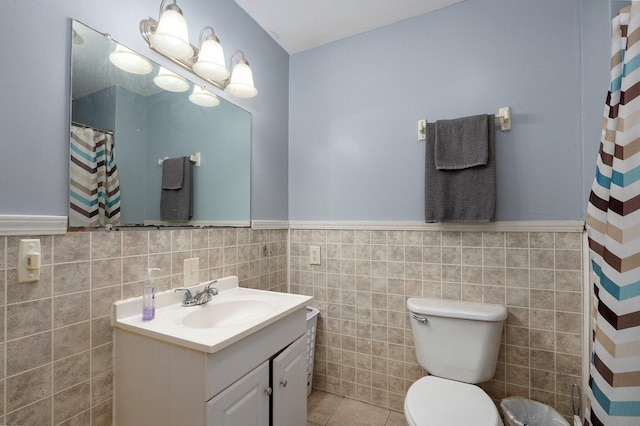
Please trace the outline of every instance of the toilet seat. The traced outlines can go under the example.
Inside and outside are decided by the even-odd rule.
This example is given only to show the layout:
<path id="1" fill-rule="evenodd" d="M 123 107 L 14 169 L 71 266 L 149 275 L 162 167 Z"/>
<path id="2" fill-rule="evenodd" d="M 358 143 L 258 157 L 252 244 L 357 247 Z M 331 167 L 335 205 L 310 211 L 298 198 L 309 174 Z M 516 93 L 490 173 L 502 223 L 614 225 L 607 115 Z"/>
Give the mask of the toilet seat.
<path id="1" fill-rule="evenodd" d="M 404 409 L 406 420 L 410 426 L 502 426 L 503 424 L 496 406 L 488 395 L 480 388 L 474 385 L 441 378 L 433 376 L 428 376 L 420 379 L 411 385 L 406 395 Z"/>

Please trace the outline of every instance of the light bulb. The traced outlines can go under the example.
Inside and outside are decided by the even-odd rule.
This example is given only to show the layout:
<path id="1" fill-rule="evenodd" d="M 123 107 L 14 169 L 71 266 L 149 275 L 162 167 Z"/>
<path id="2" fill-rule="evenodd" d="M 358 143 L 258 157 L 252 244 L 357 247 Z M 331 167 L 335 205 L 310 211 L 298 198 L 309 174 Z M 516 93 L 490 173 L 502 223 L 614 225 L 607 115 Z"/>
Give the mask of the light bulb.
<path id="1" fill-rule="evenodd" d="M 194 53 L 188 38 L 188 30 L 186 21 L 182 14 L 181 10 L 175 5 L 169 5 L 161 16 L 155 32 L 149 38 L 150 46 L 164 55 L 178 59 L 188 59 L 192 57 Z"/>
<path id="2" fill-rule="evenodd" d="M 244 59 L 240 59 L 235 66 L 231 75 L 231 79 L 225 90 L 232 95 L 241 98 L 249 98 L 257 96 L 257 90 L 254 85 L 253 81 L 252 72 L 247 61 Z"/>
<path id="3" fill-rule="evenodd" d="M 220 101 L 218 97 L 214 94 L 204 89 L 199 86 L 195 86 L 192 92 L 189 96 L 189 100 L 193 103 L 200 106 L 205 107 L 214 107 L 219 105 Z"/>
<path id="4" fill-rule="evenodd" d="M 115 66 L 124 71 L 135 74 L 148 74 L 153 70 L 153 66 L 150 61 L 122 45 L 118 44 L 113 52 L 109 54 L 109 59 Z"/>
<path id="5" fill-rule="evenodd" d="M 229 72 L 224 63 L 224 56 L 223 49 L 218 40 L 215 36 L 210 36 L 203 42 L 199 52 L 197 62 L 193 65 L 193 69 L 199 76 L 216 81 L 223 81 L 228 78 Z"/>
<path id="6" fill-rule="evenodd" d="M 183 92 L 189 89 L 189 83 L 182 77 L 170 71 L 163 67 L 160 68 L 158 75 L 153 79 L 155 84 L 165 90 L 175 92 Z"/>

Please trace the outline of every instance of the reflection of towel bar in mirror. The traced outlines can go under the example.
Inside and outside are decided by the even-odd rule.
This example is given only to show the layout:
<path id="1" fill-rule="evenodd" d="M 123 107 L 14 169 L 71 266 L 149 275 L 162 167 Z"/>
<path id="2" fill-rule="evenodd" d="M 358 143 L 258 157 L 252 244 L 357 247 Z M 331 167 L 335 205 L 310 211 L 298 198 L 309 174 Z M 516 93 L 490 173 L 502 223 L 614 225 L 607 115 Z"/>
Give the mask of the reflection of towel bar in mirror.
<path id="1" fill-rule="evenodd" d="M 194 163 L 195 166 L 199 167 L 201 164 L 201 154 L 202 153 L 198 152 L 189 157 L 191 162 Z M 163 164 L 164 160 L 168 159 L 170 157 L 166 157 L 158 160 L 158 164 L 161 165 Z"/>
<path id="2" fill-rule="evenodd" d="M 511 118 L 510 107 L 500 107 L 498 114 L 495 115 L 495 118 L 499 120 L 500 126 L 500 131 L 507 131 L 511 130 Z M 427 133 L 426 135 L 427 122 L 424 118 L 418 121 L 418 140 L 422 141 L 426 140 Z"/>

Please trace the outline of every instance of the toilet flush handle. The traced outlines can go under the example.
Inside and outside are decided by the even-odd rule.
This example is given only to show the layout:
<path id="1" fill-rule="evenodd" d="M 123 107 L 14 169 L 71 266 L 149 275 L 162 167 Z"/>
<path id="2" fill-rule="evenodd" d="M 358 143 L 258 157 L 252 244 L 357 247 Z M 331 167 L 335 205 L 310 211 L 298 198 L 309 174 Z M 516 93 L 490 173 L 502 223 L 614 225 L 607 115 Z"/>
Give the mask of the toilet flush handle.
<path id="1" fill-rule="evenodd" d="M 411 317 L 417 321 L 423 324 L 427 324 L 428 322 L 427 318 L 425 317 L 421 317 L 415 314 L 412 314 Z"/>

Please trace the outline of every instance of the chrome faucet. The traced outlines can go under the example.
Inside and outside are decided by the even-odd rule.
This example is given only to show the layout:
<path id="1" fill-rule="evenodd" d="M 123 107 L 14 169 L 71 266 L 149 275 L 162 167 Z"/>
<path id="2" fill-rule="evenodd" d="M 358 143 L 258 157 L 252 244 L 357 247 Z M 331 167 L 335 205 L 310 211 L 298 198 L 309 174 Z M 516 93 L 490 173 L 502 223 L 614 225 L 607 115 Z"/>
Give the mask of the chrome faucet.
<path id="1" fill-rule="evenodd" d="M 183 291 L 185 293 L 182 302 L 182 307 L 187 307 L 201 305 L 208 303 L 213 297 L 219 293 L 218 289 L 212 287 L 212 284 L 216 283 L 218 280 L 213 280 L 206 283 L 204 289 L 200 292 L 199 292 L 194 296 L 189 289 L 183 288 L 179 288 L 175 289 L 175 292 Z"/>
<path id="2" fill-rule="evenodd" d="M 196 294 L 193 298 L 195 299 L 197 305 L 205 304 L 211 300 L 213 296 L 220 294 L 217 288 L 211 286 L 218 281 L 217 280 L 213 280 L 206 283 L 204 289 Z"/>

